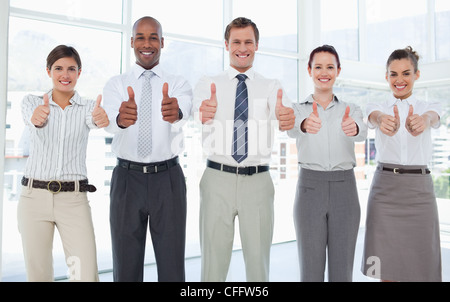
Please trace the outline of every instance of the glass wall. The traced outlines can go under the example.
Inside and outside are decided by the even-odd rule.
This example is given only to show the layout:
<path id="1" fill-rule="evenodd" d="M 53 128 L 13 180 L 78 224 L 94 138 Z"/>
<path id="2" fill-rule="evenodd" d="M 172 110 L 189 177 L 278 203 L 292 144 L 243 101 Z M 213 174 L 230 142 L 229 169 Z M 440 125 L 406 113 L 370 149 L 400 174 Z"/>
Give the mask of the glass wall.
<path id="1" fill-rule="evenodd" d="M 79 51 L 83 62 L 83 72 L 76 88 L 81 95 L 95 99 L 109 78 L 124 71 L 134 60 L 133 52 L 129 51 L 130 27 L 135 20 L 145 15 L 155 16 L 162 24 L 166 43 L 161 58 L 161 65 L 170 72 L 183 75 L 193 88 L 201 76 L 218 74 L 229 65 L 228 54 L 224 48 L 223 33 L 226 25 L 235 17 L 244 16 L 256 22 L 261 33 L 260 43 L 255 62 L 255 69 L 266 77 L 279 79 L 290 99 L 296 103 L 306 84 L 298 82 L 305 70 L 299 69 L 300 55 L 298 25 L 299 18 L 321 17 L 321 43 L 333 44 L 341 54 L 344 69 L 348 61 L 360 62 L 361 69 L 342 74 L 344 84 L 337 84 L 335 92 L 341 99 L 359 104 L 364 110 L 367 103 L 383 99 L 390 94 L 382 74 L 380 82 L 352 85 L 352 80 L 363 80 L 371 70 L 366 68 L 367 64 L 383 65 L 390 52 L 395 48 L 412 44 L 426 59 L 421 64 L 450 60 L 450 37 L 447 29 L 450 25 L 450 9 L 447 0 L 436 0 L 435 31 L 430 33 L 430 24 L 427 20 L 428 0 L 405 1 L 363 0 L 322 0 L 319 12 L 298 12 L 299 0 L 283 0 L 282 5 L 275 5 L 267 0 L 194 0 L 190 1 L 178 0 L 158 1 L 154 0 L 56 1 L 11 0 L 9 43 L 8 90 L 4 172 L 2 270 L 3 281 L 25 281 L 25 273 L 20 236 L 17 230 L 16 207 L 21 188 L 20 182 L 28 152 L 27 137 L 20 111 L 20 102 L 27 93 L 42 94 L 52 87 L 45 70 L 46 55 L 58 44 L 72 45 Z M 109 271 L 112 267 L 109 225 L 109 182 L 116 160 L 110 149 L 112 137 L 102 130 L 92 131 L 88 147 L 88 175 L 99 191 L 89 194 L 93 215 L 97 242 L 99 266 L 100 271 Z M 283 134 L 278 134 L 273 152 L 271 174 L 276 187 L 274 243 L 295 240 L 292 212 L 297 176 L 297 153 L 295 142 Z M 450 106 L 448 82 L 431 82 L 422 83 L 416 92 L 421 98 L 440 101 L 445 109 L 442 118 L 442 126 L 433 132 L 434 152 L 432 167 L 441 214 L 441 225 L 450 225 L 450 218 L 445 208 L 450 199 L 448 187 L 450 168 Z M 187 257 L 199 257 L 198 219 L 199 205 L 198 184 L 206 164 L 201 145 L 199 122 L 191 120 L 185 127 L 186 147 L 180 159 L 187 179 L 188 194 Z M 375 165 L 374 160 L 373 132 L 366 142 L 357 144 L 356 150 L 358 165 L 356 170 L 362 210 L 364 209 Z M 54 247 L 55 277 L 65 278 L 67 271 L 58 232 L 56 233 Z M 150 240 L 148 240 L 146 263 L 155 262 Z M 426 47 L 431 35 L 435 35 L 435 47 Z M 241 248 L 236 231 L 235 248 Z M 365 7 L 365 16 L 359 16 L 360 7 Z M 402 4 L 401 9 L 392 8 L 398 3 Z M 429 50 L 436 50 L 433 56 Z"/>
<path id="2" fill-rule="evenodd" d="M 436 10 L 435 15 L 436 20 L 435 22 L 436 32 L 435 36 L 436 40 L 436 56 L 437 60 L 450 60 L 450 30 L 448 30 L 450 27 L 450 1 L 446 0 L 435 0 Z"/>
<path id="3" fill-rule="evenodd" d="M 358 0 L 343 0 L 339 1 L 331 0 L 321 0 L 321 22 L 322 38 L 323 44 L 328 44 L 334 46 L 342 59 L 357 61 L 359 61 L 359 27 Z"/>
<path id="4" fill-rule="evenodd" d="M 423 57 L 426 62 L 429 57 L 428 48 L 427 46 L 429 35 L 427 23 L 427 0 L 398 0 L 394 1 L 388 0 L 366 0 L 366 17 L 367 23 L 366 46 L 367 56 L 366 60 L 371 63 L 379 64 L 383 64 L 393 50 L 399 48 L 404 48 L 409 45 L 418 51 Z"/>

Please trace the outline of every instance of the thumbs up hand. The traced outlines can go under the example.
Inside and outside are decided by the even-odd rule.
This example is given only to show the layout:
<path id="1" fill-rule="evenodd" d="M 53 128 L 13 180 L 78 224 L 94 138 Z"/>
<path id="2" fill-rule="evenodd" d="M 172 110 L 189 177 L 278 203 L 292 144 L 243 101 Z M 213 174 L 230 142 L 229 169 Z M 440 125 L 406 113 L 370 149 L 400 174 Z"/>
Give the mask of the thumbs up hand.
<path id="1" fill-rule="evenodd" d="M 380 131 L 385 134 L 392 137 L 393 136 L 398 132 L 400 125 L 400 120 L 398 108 L 396 105 L 393 107 L 394 116 L 389 115 L 380 113 L 377 118 L 377 120 L 379 127 Z"/>
<path id="2" fill-rule="evenodd" d="M 179 120 L 179 107 L 177 98 L 171 98 L 168 93 L 169 89 L 168 83 L 164 83 L 162 91 L 163 95 L 161 110 L 164 122 L 165 121 L 171 123 L 173 123 Z"/>
<path id="3" fill-rule="evenodd" d="M 31 122 L 37 127 L 39 127 L 39 128 L 44 126 L 47 120 L 50 113 L 49 99 L 48 94 L 44 94 L 43 98 L 44 104 L 39 106 L 35 109 L 31 118 Z"/>
<path id="4" fill-rule="evenodd" d="M 102 128 L 107 127 L 109 124 L 109 120 L 107 115 L 104 109 L 101 107 L 102 95 L 99 95 L 97 99 L 96 104 L 94 108 L 92 113 L 92 117 L 94 122 L 97 127 Z"/>
<path id="5" fill-rule="evenodd" d="M 295 123 L 295 116 L 294 111 L 291 107 L 286 107 L 282 104 L 282 100 L 283 92 L 281 89 L 278 90 L 276 107 L 275 111 L 276 117 L 279 122 L 279 128 L 281 131 L 285 131 L 290 130 L 294 127 Z"/>
<path id="6" fill-rule="evenodd" d="M 304 132 L 312 134 L 317 134 L 320 130 L 322 126 L 321 124 L 321 120 L 318 113 L 317 102 L 313 101 L 313 110 L 309 117 L 302 122 L 301 129 Z"/>
<path id="7" fill-rule="evenodd" d="M 137 106 L 135 100 L 135 95 L 133 90 L 132 87 L 128 87 L 127 90 L 129 98 L 128 101 L 126 101 L 122 102 L 121 106 L 119 109 L 119 115 L 117 119 L 117 123 L 119 127 L 123 128 L 127 128 L 130 126 L 135 124 L 137 120 Z"/>
<path id="8" fill-rule="evenodd" d="M 212 83 L 211 86 L 211 95 L 210 99 L 207 99 L 203 101 L 199 109 L 200 115 L 200 119 L 202 123 L 203 124 L 207 123 L 214 119 L 217 109 L 217 104 L 216 87 L 214 83 Z"/>
<path id="9" fill-rule="evenodd" d="M 341 126 L 345 134 L 350 137 L 355 136 L 356 136 L 358 132 L 358 128 L 353 118 L 349 116 L 350 112 L 350 107 L 348 106 L 347 105 L 346 110 L 344 116 L 342 120 Z"/>
<path id="10" fill-rule="evenodd" d="M 417 115 L 419 114 L 414 114 L 414 109 L 412 105 L 410 105 L 408 115 L 406 121 L 405 126 L 408 132 L 415 137 L 423 133 L 425 129 L 429 126 L 429 119 L 427 119 L 423 116 Z"/>

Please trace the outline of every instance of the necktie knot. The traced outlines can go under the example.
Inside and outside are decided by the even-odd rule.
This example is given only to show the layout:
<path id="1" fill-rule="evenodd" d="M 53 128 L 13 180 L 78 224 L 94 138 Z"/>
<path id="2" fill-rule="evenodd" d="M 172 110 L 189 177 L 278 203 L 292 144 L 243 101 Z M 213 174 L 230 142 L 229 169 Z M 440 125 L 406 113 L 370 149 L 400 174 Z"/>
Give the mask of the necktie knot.
<path id="1" fill-rule="evenodd" d="M 240 82 L 244 82 L 247 78 L 248 77 L 244 74 L 239 74 L 236 76 L 239 81 Z"/>
<path id="2" fill-rule="evenodd" d="M 154 74 L 154 72 L 150 70 L 147 70 L 143 72 L 142 76 L 147 80 L 151 79 L 151 78 Z"/>

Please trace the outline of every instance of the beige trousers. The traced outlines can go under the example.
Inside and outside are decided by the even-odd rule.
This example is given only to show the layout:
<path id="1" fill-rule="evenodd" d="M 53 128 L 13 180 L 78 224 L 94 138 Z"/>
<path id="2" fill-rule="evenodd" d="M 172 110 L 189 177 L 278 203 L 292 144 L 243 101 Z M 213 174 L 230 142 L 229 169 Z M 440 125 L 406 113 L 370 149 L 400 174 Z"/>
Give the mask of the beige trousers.
<path id="1" fill-rule="evenodd" d="M 250 282 L 269 282 L 270 250 L 272 244 L 274 211 L 273 205 L 274 195 L 274 186 L 269 172 L 265 172 L 248 176 L 219 171 L 207 167 L 200 182 L 200 238 L 202 257 L 201 282 L 222 282 L 226 281 L 231 258 L 235 227 L 234 222 L 238 215 L 240 235 L 246 271 L 246 280 Z"/>
<path id="2" fill-rule="evenodd" d="M 44 189 L 37 189 L 31 188 L 31 180 L 30 185 L 22 187 L 22 192 L 19 200 L 17 214 L 19 231 L 21 235 L 28 282 L 49 282 L 54 281 L 53 260 L 52 254 L 55 225 L 60 234 L 68 267 L 68 277 L 70 281 L 94 282 L 99 280 L 98 275 L 95 238 L 90 206 L 86 192 L 62 192 L 54 194 Z"/>

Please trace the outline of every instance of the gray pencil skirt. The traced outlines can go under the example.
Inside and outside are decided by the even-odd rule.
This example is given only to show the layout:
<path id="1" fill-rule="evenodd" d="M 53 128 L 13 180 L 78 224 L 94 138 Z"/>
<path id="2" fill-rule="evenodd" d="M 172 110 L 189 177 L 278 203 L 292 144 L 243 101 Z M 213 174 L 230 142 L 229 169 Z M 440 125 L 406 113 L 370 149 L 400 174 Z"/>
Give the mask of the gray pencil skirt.
<path id="1" fill-rule="evenodd" d="M 442 282 L 439 220 L 436 200 L 431 175 L 413 174 L 397 174 L 387 171 L 383 171 L 383 167 L 411 169 L 426 168 L 422 166 L 404 166 L 380 164 L 375 172 L 368 200 L 364 249 L 362 263 L 362 272 L 367 276 L 383 280 L 406 282 Z"/>

